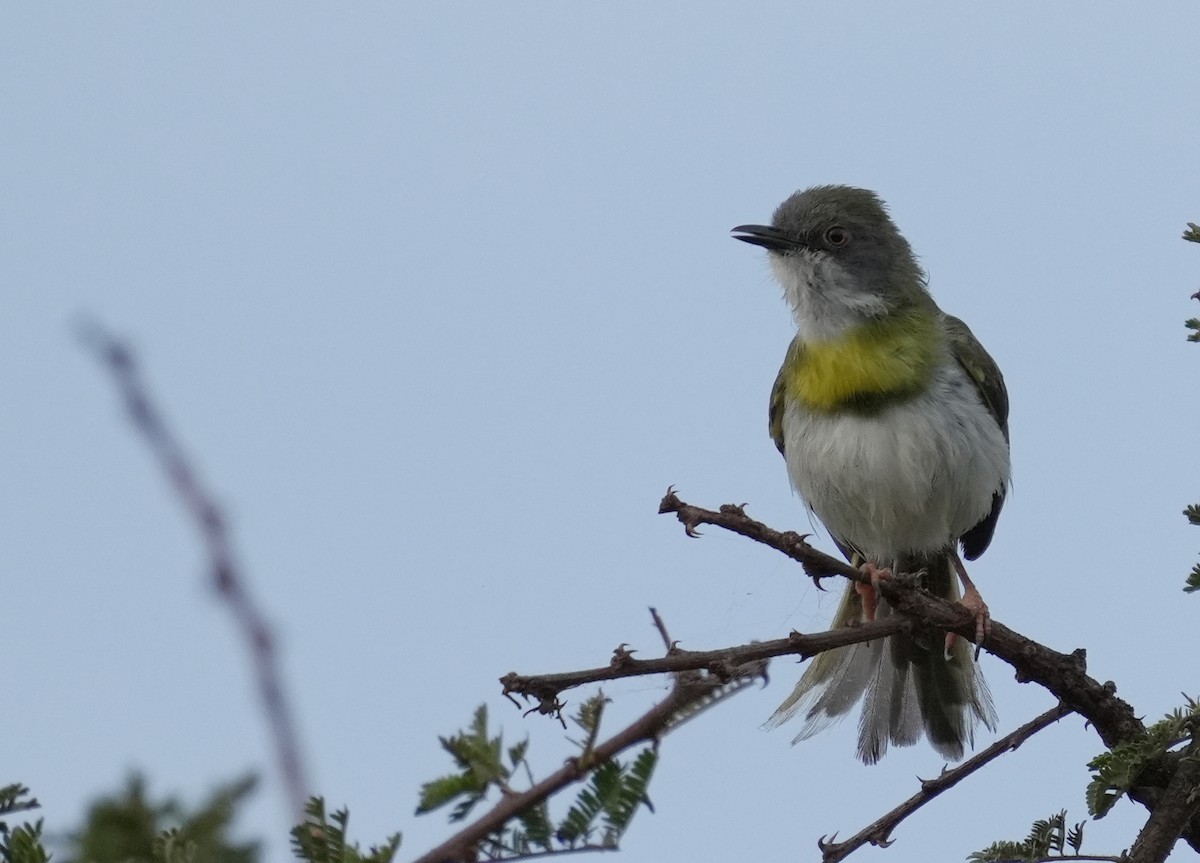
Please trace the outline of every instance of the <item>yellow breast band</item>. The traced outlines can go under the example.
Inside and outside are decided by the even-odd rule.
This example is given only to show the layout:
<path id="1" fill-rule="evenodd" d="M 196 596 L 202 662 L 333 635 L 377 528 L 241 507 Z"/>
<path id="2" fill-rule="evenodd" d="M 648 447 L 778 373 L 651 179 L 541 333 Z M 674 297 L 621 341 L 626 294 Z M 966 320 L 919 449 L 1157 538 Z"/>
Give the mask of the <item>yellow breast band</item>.
<path id="1" fill-rule="evenodd" d="M 812 410 L 828 412 L 853 404 L 877 404 L 886 397 L 903 398 L 920 392 L 928 382 L 942 346 L 936 319 L 927 313 L 905 313 L 854 327 L 836 339 L 803 343 L 789 356 L 785 379 L 785 393 L 788 398 L 798 400 Z"/>

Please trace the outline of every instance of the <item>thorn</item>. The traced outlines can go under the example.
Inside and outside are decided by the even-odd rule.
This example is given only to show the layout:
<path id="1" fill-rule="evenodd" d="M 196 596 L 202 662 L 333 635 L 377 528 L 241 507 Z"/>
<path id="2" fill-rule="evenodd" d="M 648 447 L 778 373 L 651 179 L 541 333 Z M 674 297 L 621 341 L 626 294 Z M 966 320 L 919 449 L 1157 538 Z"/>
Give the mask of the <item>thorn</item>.
<path id="1" fill-rule="evenodd" d="M 615 668 L 619 668 L 628 664 L 633 658 L 633 654 L 637 651 L 628 649 L 628 643 L 622 643 L 613 651 L 613 655 L 610 661 L 610 667 Z"/>
<path id="2" fill-rule="evenodd" d="M 823 835 L 818 839 L 817 843 L 819 850 L 823 853 L 831 846 L 835 844 L 837 834 L 836 832 L 828 837 L 828 842 L 825 835 Z"/>
<path id="3" fill-rule="evenodd" d="M 678 512 L 680 501 L 676 494 L 675 486 L 670 485 L 660 503 L 658 513 L 662 514 L 670 512 Z"/>
<path id="4" fill-rule="evenodd" d="M 827 575 L 819 573 L 813 572 L 808 574 L 817 589 L 823 592 L 827 592 L 820 581 Z"/>

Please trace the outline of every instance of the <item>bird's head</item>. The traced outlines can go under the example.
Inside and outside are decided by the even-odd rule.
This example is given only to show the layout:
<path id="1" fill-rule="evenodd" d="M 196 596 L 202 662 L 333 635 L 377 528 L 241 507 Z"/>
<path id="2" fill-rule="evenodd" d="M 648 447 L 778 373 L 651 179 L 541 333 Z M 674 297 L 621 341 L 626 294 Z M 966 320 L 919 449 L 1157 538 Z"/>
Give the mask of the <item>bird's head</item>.
<path id="1" fill-rule="evenodd" d="M 891 219 L 882 200 L 872 191 L 846 186 L 830 185 L 813 187 L 793 194 L 776 209 L 771 225 L 743 225 L 733 229 L 735 238 L 768 249 L 773 269 L 801 326 L 831 331 L 932 302 L 925 288 L 925 277 L 909 245 Z"/>

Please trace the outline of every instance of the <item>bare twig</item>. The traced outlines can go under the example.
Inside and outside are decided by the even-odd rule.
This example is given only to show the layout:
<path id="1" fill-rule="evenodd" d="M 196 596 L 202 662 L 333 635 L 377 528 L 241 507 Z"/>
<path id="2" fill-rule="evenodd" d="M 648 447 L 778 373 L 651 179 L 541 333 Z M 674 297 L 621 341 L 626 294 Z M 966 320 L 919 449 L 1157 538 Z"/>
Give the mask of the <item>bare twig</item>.
<path id="1" fill-rule="evenodd" d="M 667 656 L 650 659 L 634 659 L 631 652 L 622 645 L 614 651 L 613 659 L 608 666 L 572 672 L 527 676 L 511 672 L 500 679 L 506 694 L 517 694 L 544 701 L 554 701 L 562 691 L 582 685 L 620 678 L 695 670 L 706 670 L 721 679 L 730 679 L 740 666 L 784 655 L 796 655 L 803 659 L 831 649 L 884 637 L 905 629 L 909 624 L 903 617 L 892 616 L 856 626 L 812 634 L 792 633 L 786 638 L 706 651 L 682 650 L 673 644 Z"/>
<path id="2" fill-rule="evenodd" d="M 1074 863 L 1074 861 L 1091 861 L 1091 863 L 1128 863 L 1128 857 L 1124 855 L 1061 855 L 1055 854 L 1054 856 L 1042 859 L 1047 863 Z"/>
<path id="3" fill-rule="evenodd" d="M 293 815 L 302 822 L 309 789 L 291 710 L 285 694 L 271 630 L 259 606 L 253 600 L 233 552 L 225 517 L 214 498 L 201 483 L 190 461 L 150 397 L 131 349 L 92 321 L 81 327 L 81 339 L 113 377 L 132 422 L 158 460 L 180 500 L 199 529 L 210 559 L 212 585 L 229 609 L 244 638 L 253 663 L 261 702 L 274 743 L 278 765 Z"/>
<path id="4" fill-rule="evenodd" d="M 670 637 L 669 633 L 664 622 L 656 609 L 651 606 L 650 611 L 653 622 L 663 641 L 665 650 L 669 653 L 675 649 L 675 644 Z"/>
<path id="5" fill-rule="evenodd" d="M 870 583 L 870 579 L 848 563 L 817 550 L 807 543 L 807 536 L 790 531 L 780 532 L 746 516 L 743 505 L 723 504 L 717 512 L 690 505 L 682 501 L 671 486 L 660 502 L 659 514 L 674 513 L 683 525 L 688 536 L 694 538 L 701 535 L 694 529 L 700 524 L 711 524 L 750 538 L 774 548 L 802 564 L 806 572 L 820 588 L 820 579 L 838 575 L 865 583 Z"/>
<path id="6" fill-rule="evenodd" d="M 865 844 L 887 847 L 894 841 L 891 837 L 893 830 L 905 819 L 925 804 L 1004 753 L 1014 750 L 1034 734 L 1073 711 L 1060 704 L 1010 733 L 955 768 L 944 771 L 935 779 L 921 780 L 920 790 L 907 800 L 844 842 L 825 841 L 823 836 L 818 842 L 825 863 L 837 863 Z"/>

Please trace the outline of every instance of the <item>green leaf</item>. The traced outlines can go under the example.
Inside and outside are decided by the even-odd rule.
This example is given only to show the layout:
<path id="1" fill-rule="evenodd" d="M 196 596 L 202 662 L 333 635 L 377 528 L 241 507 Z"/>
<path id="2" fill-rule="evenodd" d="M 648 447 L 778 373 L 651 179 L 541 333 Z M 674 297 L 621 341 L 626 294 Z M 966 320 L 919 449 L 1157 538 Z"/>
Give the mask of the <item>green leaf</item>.
<path id="1" fill-rule="evenodd" d="M 508 756 L 513 769 L 514 770 L 524 762 L 530 739 L 526 739 L 508 749 Z"/>
<path id="2" fill-rule="evenodd" d="M 462 732 L 449 738 L 439 738 L 444 749 L 452 755 L 460 768 L 486 781 L 492 781 L 498 779 L 507 779 L 510 773 L 501 762 L 502 740 L 500 735 L 490 739 L 487 734 L 487 705 L 481 705 L 475 712 L 472 724 L 469 732 Z"/>
<path id="3" fill-rule="evenodd" d="M 347 841 L 348 810 L 344 808 L 327 815 L 323 797 L 311 797 L 305 810 L 305 821 L 291 830 L 293 854 L 299 859 L 315 863 L 392 863 L 401 841 L 400 833 L 393 834 L 380 846 L 372 846 L 365 855 L 358 845 Z"/>
<path id="4" fill-rule="evenodd" d="M 1097 820 L 1105 816 L 1135 782 L 1138 776 L 1147 765 L 1188 738 L 1191 724 L 1199 717 L 1200 705 L 1196 700 L 1186 696 L 1186 707 L 1177 709 L 1149 728 L 1145 735 L 1122 743 L 1107 752 L 1097 755 L 1087 766 L 1095 772 L 1086 790 L 1088 810 Z"/>
<path id="5" fill-rule="evenodd" d="M 23 823 L 10 830 L 6 822 L 0 819 L 0 860 L 4 863 L 45 863 L 50 858 L 41 841 L 43 821 L 39 819 L 36 823 Z M 0 816 L 13 814 L 40 808 L 38 801 L 30 796 L 30 789 L 18 783 L 0 787 Z"/>
<path id="6" fill-rule="evenodd" d="M 172 863 L 189 853 L 187 860 L 196 863 L 253 863 L 259 859 L 259 847 L 257 842 L 236 843 L 229 837 L 237 810 L 256 785 L 255 777 L 248 776 L 219 787 L 195 809 L 189 809 L 173 797 L 153 799 L 142 776 L 130 775 L 123 793 L 102 797 L 91 806 L 83 829 L 71 836 L 68 858 L 96 863 L 120 863 L 157 859 L 160 851 L 173 853 Z M 168 843 L 163 838 L 169 831 L 175 837 Z"/>
<path id="7" fill-rule="evenodd" d="M 33 824 L 26 823 L 18 826 L 10 831 L 6 830 L 0 831 L 0 859 L 7 863 L 48 863 L 50 858 L 42 842 L 43 821 L 40 819 Z"/>
<path id="8" fill-rule="evenodd" d="M 571 847 L 582 841 L 587 841 L 593 832 L 595 823 L 604 808 L 602 797 L 603 789 L 609 782 L 607 777 L 620 769 L 614 761 L 609 761 L 597 767 L 591 774 L 587 785 L 581 789 L 566 816 L 556 830 L 556 838 L 561 842 Z"/>
<path id="9" fill-rule="evenodd" d="M 620 780 L 611 797 L 607 798 L 604 810 L 604 820 L 606 828 L 606 838 L 615 846 L 628 827 L 639 807 L 643 805 L 654 811 L 646 791 L 658 759 L 657 751 L 652 745 L 641 751 L 627 770 L 621 770 Z"/>
<path id="10" fill-rule="evenodd" d="M 40 804 L 36 799 L 29 796 L 30 792 L 29 788 L 18 783 L 0 787 L 0 816 L 40 808 Z"/>
<path id="11" fill-rule="evenodd" d="M 651 807 L 646 790 L 657 760 L 657 751 L 651 746 L 640 752 L 630 766 L 624 766 L 616 759 L 609 760 L 594 769 L 587 782 L 556 831 L 556 839 L 570 847 L 591 839 L 597 828 L 597 821 L 604 826 L 599 839 L 600 847 L 615 848 L 639 807 L 643 805 Z"/>
<path id="12" fill-rule="evenodd" d="M 611 701 L 602 693 L 598 693 L 580 704 L 575 714 L 571 717 L 573 722 L 586 732 L 591 738 L 598 732 L 604 708 Z"/>
<path id="13" fill-rule="evenodd" d="M 428 813 L 450 802 L 461 795 L 480 797 L 486 792 L 487 783 L 481 783 L 475 775 L 468 773 L 466 774 L 451 774 L 422 784 L 419 794 L 419 803 L 415 814 L 419 815 Z"/>
<path id="14" fill-rule="evenodd" d="M 538 805 L 520 813 L 517 817 L 524 830 L 524 838 L 528 846 L 536 846 L 547 851 L 551 850 L 554 831 L 549 815 L 548 804 L 544 801 Z"/>
<path id="15" fill-rule="evenodd" d="M 1082 846 L 1085 822 L 1080 821 L 1067 833 L 1067 843 L 1072 847 L 1074 854 L 1079 854 Z"/>
<path id="16" fill-rule="evenodd" d="M 488 737 L 486 705 L 481 705 L 475 712 L 469 729 L 448 737 L 439 737 L 442 748 L 451 755 L 460 773 L 444 776 L 421 785 L 416 815 L 424 814 L 456 800 L 449 817 L 452 822 L 464 820 L 477 804 L 485 798 L 488 788 L 494 784 L 505 789 L 512 771 L 503 765 L 503 748 L 501 734 L 493 738 Z M 527 740 L 507 750 L 514 767 L 524 759 Z"/>
<path id="17" fill-rule="evenodd" d="M 1083 823 L 1079 823 L 1068 832 L 1065 825 L 1066 811 L 1062 810 L 1046 819 L 1041 819 L 1034 822 L 1026 839 L 1020 843 L 1006 840 L 996 842 L 984 849 L 968 856 L 969 863 L 1039 863 L 1061 856 L 1065 845 L 1069 843 L 1077 854 L 1082 844 Z"/>
<path id="18" fill-rule="evenodd" d="M 1184 592 L 1189 593 L 1200 591 L 1200 564 L 1194 565 L 1185 582 Z"/>
<path id="19" fill-rule="evenodd" d="M 999 841 L 982 850 L 970 854 L 967 859 L 968 863 L 1022 863 L 1031 859 L 1024 843 L 1018 843 L 1010 841 Z"/>

